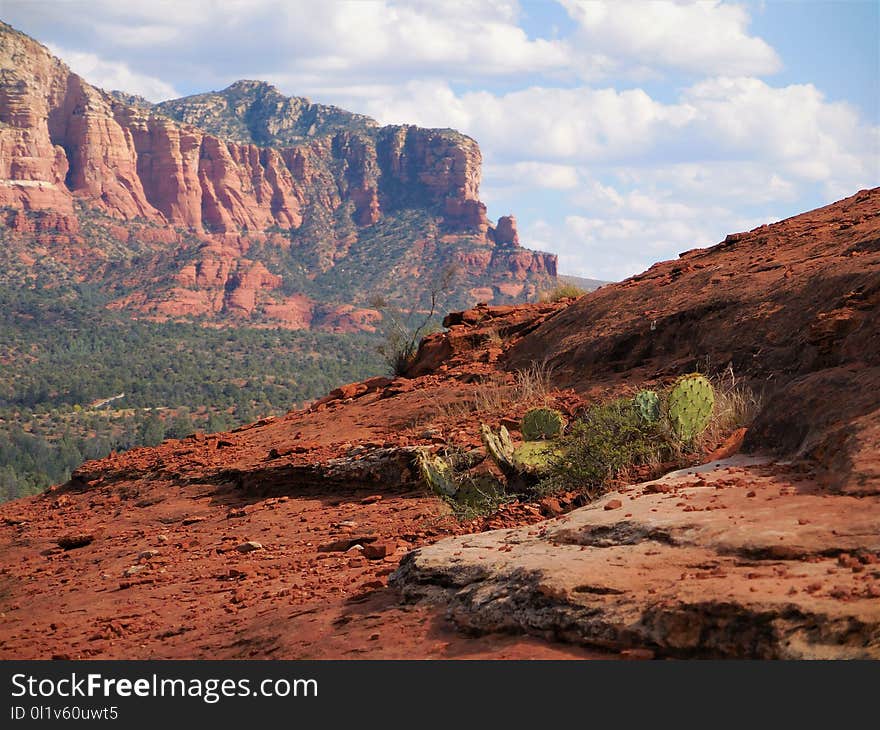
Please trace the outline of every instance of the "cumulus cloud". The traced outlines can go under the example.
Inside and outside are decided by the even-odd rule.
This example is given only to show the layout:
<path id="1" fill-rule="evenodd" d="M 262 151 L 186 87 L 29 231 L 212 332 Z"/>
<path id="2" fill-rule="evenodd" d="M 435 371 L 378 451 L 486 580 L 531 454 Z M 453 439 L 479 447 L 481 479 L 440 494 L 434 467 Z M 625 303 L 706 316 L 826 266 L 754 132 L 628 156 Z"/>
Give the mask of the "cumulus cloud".
<path id="1" fill-rule="evenodd" d="M 674 258 L 681 252 L 714 244 L 723 239 L 726 233 L 751 229 L 774 219 L 765 217 L 749 218 L 725 209 L 708 209 L 676 203 L 670 207 L 662 204 L 646 215 L 639 207 L 642 201 L 637 197 L 628 200 L 625 195 L 619 206 L 591 215 L 569 215 L 560 220 L 538 219 L 525 227 L 520 236 L 530 245 L 557 253 L 560 273 L 612 281 L 620 280 L 644 270 L 654 262 Z"/>
<path id="2" fill-rule="evenodd" d="M 406 120 L 429 126 L 454 126 L 484 142 L 492 151 L 506 158 L 520 156 L 553 161 L 598 160 L 636 158 L 675 130 L 688 124 L 695 112 L 690 105 L 662 105 L 640 89 L 618 91 L 612 88 L 596 89 L 589 87 L 563 88 L 533 87 L 500 95 L 484 91 L 455 94 L 447 83 L 439 81 L 419 81 L 397 87 L 391 95 L 367 103 L 368 112 L 385 123 L 401 123 Z"/>
<path id="3" fill-rule="evenodd" d="M 574 26 L 560 37 L 532 37 L 523 29 L 521 5 L 514 0 L 462 0 L 452 3 L 406 0 L 368 0 L 322 3 L 306 0 L 129 0 L 123 4 L 114 0 L 5 0 L 6 14 L 31 32 L 55 36 L 56 43 L 70 47 L 74 39 L 87 40 L 89 50 L 107 58 L 123 56 L 154 77 L 176 79 L 184 72 L 215 89 L 243 75 L 264 77 L 270 74 L 283 82 L 287 93 L 314 93 L 313 81 L 324 88 L 356 83 L 372 84 L 416 78 L 433 78 L 473 84 L 484 78 L 545 75 L 592 82 L 616 74 L 654 76 L 668 69 L 703 75 L 767 74 L 779 68 L 779 58 L 764 40 L 748 34 L 749 14 L 744 8 L 709 1 L 693 4 L 561 0 Z"/>
<path id="4" fill-rule="evenodd" d="M 503 187 L 523 189 L 534 188 L 543 188 L 553 190 L 571 190 L 577 188 L 579 181 L 578 172 L 575 166 L 533 161 L 522 161 L 505 164 L 485 164 L 483 170 L 483 176 L 495 189 Z"/>
<path id="5" fill-rule="evenodd" d="M 479 140 L 485 160 L 483 194 L 492 214 L 517 213 L 524 244 L 559 252 L 562 271 L 609 279 L 621 278 L 688 248 L 716 243 L 728 232 L 747 229 L 880 183 L 880 128 L 867 123 L 853 106 L 829 99 L 812 83 L 774 84 L 764 78 L 782 68 L 777 51 L 750 30 L 749 6 L 707 0 L 695 3 L 640 1 L 561 0 L 559 32 L 532 32 L 526 17 L 537 6 L 521 6 L 514 0 L 464 0 L 452 3 L 388 0 L 318 3 L 313 0 L 67 0 L 4 0 L 4 19 L 41 40 L 56 43 L 55 51 L 86 79 L 104 88 L 118 88 L 157 100 L 185 93 L 219 89 L 240 78 L 265 78 L 286 92 L 370 114 L 382 122 L 457 128 Z"/>
<path id="6" fill-rule="evenodd" d="M 708 75 L 744 75 L 773 73 L 781 68 L 781 61 L 773 48 L 760 38 L 748 34 L 749 14 L 744 7 L 707 1 L 693 3 L 659 2 L 655 0 L 630 0 L 624 3 L 593 0 L 560 0 L 570 15 L 579 25 L 578 40 L 618 60 L 618 64 L 631 63 L 651 67 L 664 67 Z"/>
<path id="7" fill-rule="evenodd" d="M 705 148 L 722 146 L 727 155 L 774 161 L 788 174 L 806 181 L 824 183 L 828 186 L 857 189 L 877 182 L 877 147 L 878 129 L 863 122 L 854 108 L 845 102 L 828 102 L 820 91 L 809 83 L 775 88 L 756 78 L 718 78 L 699 82 L 684 93 L 684 101 L 698 111 L 693 130 Z"/>
<path id="8" fill-rule="evenodd" d="M 823 184 L 828 194 L 876 185 L 879 129 L 864 122 L 853 107 L 843 102 L 829 102 L 812 84 L 775 87 L 755 78 L 720 78 L 704 80 L 684 90 L 673 104 L 659 102 L 640 89 L 550 88 L 534 87 L 499 95 L 484 91 L 457 94 L 445 82 L 415 82 L 391 89 L 383 97 L 365 103 L 367 111 L 385 123 L 413 122 L 429 126 L 454 126 L 481 141 L 488 164 L 512 163 L 523 159 L 560 165 L 611 165 L 656 168 L 678 163 L 677 175 L 697 176 L 699 170 L 718 170 L 717 163 L 726 163 L 726 175 L 744 197 L 757 194 L 751 183 L 760 180 L 771 198 L 791 198 L 796 183 Z M 748 174 L 748 183 L 732 173 Z"/>
<path id="9" fill-rule="evenodd" d="M 172 86 L 159 79 L 135 72 L 125 63 L 103 59 L 92 53 L 73 51 L 50 45 L 49 47 L 53 54 L 63 59 L 75 73 L 84 78 L 91 84 L 107 90 L 120 90 L 139 95 L 151 101 L 156 102 L 177 97 L 178 94 Z"/>
<path id="10" fill-rule="evenodd" d="M 12 20 L 37 33 L 43 30 L 64 37 L 88 38 L 91 47 L 106 57 L 121 52 L 154 75 L 176 78 L 184 71 L 217 88 L 245 75 L 252 77 L 272 76 L 285 82 L 287 93 L 313 93 L 309 81 L 327 84 L 375 83 L 419 76 L 467 79 L 478 77 L 561 71 L 569 67 L 573 54 L 566 39 L 530 38 L 518 23 L 519 3 L 504 0 L 439 3 L 374 0 L 322 3 L 311 0 L 187 0 L 129 0 L 125 4 L 110 0 L 74 0 L 53 4 L 43 0 L 7 0 Z"/>

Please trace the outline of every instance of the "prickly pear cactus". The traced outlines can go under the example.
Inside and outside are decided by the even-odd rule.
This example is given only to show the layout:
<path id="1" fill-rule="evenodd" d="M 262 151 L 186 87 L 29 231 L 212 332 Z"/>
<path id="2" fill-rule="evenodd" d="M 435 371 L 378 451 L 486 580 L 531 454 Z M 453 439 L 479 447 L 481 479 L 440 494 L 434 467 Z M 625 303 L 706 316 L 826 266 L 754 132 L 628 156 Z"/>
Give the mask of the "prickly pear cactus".
<path id="1" fill-rule="evenodd" d="M 660 403 L 660 399 L 657 393 L 652 390 L 641 390 L 633 399 L 633 404 L 640 417 L 645 421 L 653 424 L 659 420 L 661 411 Z"/>
<path id="2" fill-rule="evenodd" d="M 516 469 L 524 474 L 539 476 L 544 474 L 548 471 L 553 459 L 561 454 L 552 441 L 532 441 L 524 443 L 513 451 L 512 462 Z"/>
<path id="3" fill-rule="evenodd" d="M 714 391 L 710 382 L 702 375 L 695 373 L 680 377 L 670 391 L 667 400 L 667 415 L 675 433 L 684 441 L 691 441 L 704 431 L 710 422 L 714 406 Z"/>
<path id="4" fill-rule="evenodd" d="M 423 479 L 434 493 L 450 496 L 454 496 L 458 490 L 458 486 L 455 481 L 452 468 L 446 460 L 441 457 L 431 455 L 424 450 L 417 453 L 417 462 L 420 473 Z"/>
<path id="5" fill-rule="evenodd" d="M 481 435 L 483 442 L 488 454 L 503 471 L 512 467 L 513 444 L 509 433 L 505 426 L 501 426 L 500 430 L 496 435 L 487 424 L 481 424 Z"/>
<path id="6" fill-rule="evenodd" d="M 547 408 L 535 408 L 527 412 L 522 419 L 521 430 L 523 437 L 526 441 L 534 441 L 557 438 L 561 434 L 566 424 L 565 418 L 559 411 Z"/>
<path id="7" fill-rule="evenodd" d="M 455 502 L 460 505 L 479 505 L 489 499 L 498 499 L 503 497 L 505 493 L 504 486 L 492 476 L 487 474 L 469 476 L 462 480 L 462 484 L 455 496 Z"/>

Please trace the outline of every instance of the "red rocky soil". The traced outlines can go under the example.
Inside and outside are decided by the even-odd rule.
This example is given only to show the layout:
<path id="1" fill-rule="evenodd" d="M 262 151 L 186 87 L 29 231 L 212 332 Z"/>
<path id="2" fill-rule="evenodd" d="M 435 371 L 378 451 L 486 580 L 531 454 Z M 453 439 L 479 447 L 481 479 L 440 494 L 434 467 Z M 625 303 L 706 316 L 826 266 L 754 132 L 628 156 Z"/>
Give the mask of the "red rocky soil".
<path id="1" fill-rule="evenodd" d="M 470 310 L 447 317 L 448 331 L 425 339 L 410 378 L 376 379 L 339 388 L 310 408 L 223 434 L 194 436 L 84 464 L 69 483 L 41 495 L 0 506 L 0 657 L 492 657 L 631 656 L 878 656 L 880 652 L 880 442 L 880 326 L 880 188 L 801 216 L 734 237 L 572 302 Z M 649 384 L 663 384 L 701 364 L 719 370 L 731 363 L 741 380 L 764 393 L 764 405 L 742 448 L 764 456 L 657 483 L 626 485 L 587 507 L 573 494 L 534 505 L 515 504 L 488 518 L 459 524 L 419 485 L 411 467 L 415 446 L 478 448 L 480 420 L 513 425 L 526 405 L 511 400 L 495 414 L 469 412 L 468 401 L 514 379 L 516 370 L 547 356 L 554 369 L 554 403 L 571 414 L 589 402 Z M 738 432 L 724 444 L 703 459 L 730 457 L 743 437 Z M 456 625 L 483 636 L 459 635 Z"/>

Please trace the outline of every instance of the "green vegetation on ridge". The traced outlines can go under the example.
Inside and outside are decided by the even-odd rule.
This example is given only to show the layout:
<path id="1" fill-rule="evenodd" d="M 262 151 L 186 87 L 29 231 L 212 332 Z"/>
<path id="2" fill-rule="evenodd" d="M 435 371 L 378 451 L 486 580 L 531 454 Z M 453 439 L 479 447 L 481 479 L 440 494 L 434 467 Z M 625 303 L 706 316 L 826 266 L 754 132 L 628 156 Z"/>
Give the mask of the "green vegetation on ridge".
<path id="1" fill-rule="evenodd" d="M 185 322 L 158 323 L 133 321 L 124 315 L 106 310 L 84 286 L 67 290 L 0 289 L 0 500 L 32 493 L 67 478 L 70 470 L 85 459 L 106 455 L 109 451 L 156 443 L 165 435 L 186 435 L 179 431 L 225 429 L 267 415 L 287 412 L 343 383 L 362 379 L 382 372 L 382 362 L 376 351 L 378 337 L 250 328 L 216 329 Z M 125 393 L 99 412 L 89 408 L 90 403 Z"/>

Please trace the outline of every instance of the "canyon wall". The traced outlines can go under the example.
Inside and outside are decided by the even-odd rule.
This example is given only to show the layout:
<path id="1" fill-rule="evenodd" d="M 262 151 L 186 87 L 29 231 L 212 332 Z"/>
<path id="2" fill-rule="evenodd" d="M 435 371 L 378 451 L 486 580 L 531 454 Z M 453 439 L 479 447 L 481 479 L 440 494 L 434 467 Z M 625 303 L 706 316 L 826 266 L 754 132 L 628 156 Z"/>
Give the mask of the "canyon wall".
<path id="1" fill-rule="evenodd" d="M 37 238 L 37 248 L 51 240 L 53 256 L 89 259 L 93 236 L 83 234 L 84 217 L 101 216 L 103 232 L 120 240 L 151 241 L 164 250 L 196 245 L 199 259 L 162 275 L 120 298 L 116 305 L 156 316 L 268 315 L 290 326 L 304 326 L 303 294 L 279 296 L 284 274 L 254 275 L 254 260 L 242 258 L 255 243 L 286 247 L 301 228 L 309 230 L 298 245 L 317 249 L 299 254 L 310 268 L 323 272 L 341 263 L 364 229 L 405 210 L 418 210 L 438 222 L 437 239 L 450 242 L 448 262 L 460 266 L 473 297 L 499 300 L 526 299 L 555 281 L 556 256 L 519 247 L 513 219 L 502 219 L 498 237 L 479 198 L 482 155 L 475 140 L 452 130 L 399 126 L 381 127 L 367 117 L 283 95 L 265 82 L 240 81 L 224 90 L 155 105 L 119 92 L 107 93 L 88 84 L 36 41 L 0 22 L 0 219 L 8 237 L 25 233 Z M 192 276 L 192 266 L 225 274 L 220 277 Z M 413 257 L 418 255 L 420 238 L 413 232 Z M 259 285 L 236 294 L 256 280 Z"/>

